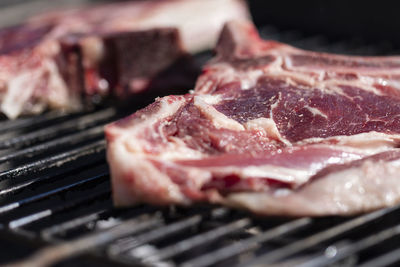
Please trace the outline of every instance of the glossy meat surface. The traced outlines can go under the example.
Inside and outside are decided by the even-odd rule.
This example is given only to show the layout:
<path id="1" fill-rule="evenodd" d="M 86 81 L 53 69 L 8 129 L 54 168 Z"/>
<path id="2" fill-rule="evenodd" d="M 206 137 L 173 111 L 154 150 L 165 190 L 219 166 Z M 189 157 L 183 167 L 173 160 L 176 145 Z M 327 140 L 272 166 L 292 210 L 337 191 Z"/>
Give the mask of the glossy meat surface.
<path id="1" fill-rule="evenodd" d="M 114 201 L 118 205 L 130 205 L 137 202 L 146 202 L 163 205 L 170 204 L 188 204 L 199 201 L 213 202 L 247 209 L 259 214 L 299 216 L 350 215 L 392 205 L 400 201 L 400 181 L 398 177 L 400 157 L 399 144 L 400 139 L 398 65 L 400 61 L 398 57 L 354 57 L 324 54 L 304 51 L 280 43 L 260 40 L 252 25 L 246 22 L 231 22 L 224 28 L 217 47 L 217 56 L 205 67 L 193 93 L 182 96 L 169 96 L 157 99 L 154 104 L 119 122 L 107 126 L 108 158 L 111 169 Z"/>

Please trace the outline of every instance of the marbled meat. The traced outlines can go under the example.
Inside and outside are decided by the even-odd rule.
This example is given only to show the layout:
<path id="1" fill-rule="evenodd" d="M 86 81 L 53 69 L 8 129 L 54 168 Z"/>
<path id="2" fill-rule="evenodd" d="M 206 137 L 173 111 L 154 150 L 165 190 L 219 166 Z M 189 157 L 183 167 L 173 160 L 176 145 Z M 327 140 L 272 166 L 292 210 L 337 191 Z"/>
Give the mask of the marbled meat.
<path id="1" fill-rule="evenodd" d="M 173 204 L 186 205 L 196 202 L 209 202 L 247 209 L 258 214 L 300 216 L 351 215 L 393 205 L 400 201 L 400 92 L 400 57 L 355 57 L 305 51 L 278 42 L 261 40 L 251 22 L 228 22 L 221 35 L 216 49 L 217 55 L 204 69 L 193 92 L 186 95 L 158 98 L 155 103 L 118 122 L 108 125 L 106 129 L 108 159 L 111 170 L 114 203 L 120 206 L 143 202 L 161 205 Z"/>
<path id="2" fill-rule="evenodd" d="M 49 13 L 35 17 L 20 25 L 0 30 L 0 111 L 10 118 L 15 118 L 22 114 L 36 114 L 48 108 L 72 110 L 81 108 L 83 104 L 82 96 L 92 99 L 112 95 L 122 98 L 151 89 L 158 90 L 193 86 L 199 70 L 193 66 L 189 55 L 213 47 L 225 22 L 235 18 L 250 18 L 244 0 L 152 0 L 150 1 L 137 1 L 109 4 L 81 9 Z"/>

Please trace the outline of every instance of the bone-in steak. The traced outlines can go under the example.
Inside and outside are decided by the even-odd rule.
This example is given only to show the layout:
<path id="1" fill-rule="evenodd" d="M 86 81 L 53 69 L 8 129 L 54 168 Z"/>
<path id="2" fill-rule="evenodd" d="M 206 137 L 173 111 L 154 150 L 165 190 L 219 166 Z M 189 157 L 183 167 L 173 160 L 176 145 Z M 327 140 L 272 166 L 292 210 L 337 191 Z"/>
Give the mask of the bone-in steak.
<path id="1" fill-rule="evenodd" d="M 114 202 L 118 205 L 130 205 L 137 202 L 145 202 L 157 204 L 188 204 L 199 201 L 213 202 L 247 209 L 260 214 L 289 215 L 310 215 L 314 216 L 354 214 L 392 205 L 400 201 L 400 151 L 398 147 L 400 139 L 400 57 L 357 57 L 325 54 L 305 51 L 277 42 L 261 40 L 253 26 L 246 22 L 231 22 L 224 28 L 217 47 L 217 56 L 205 67 L 193 93 L 182 96 L 169 96 L 157 99 L 155 103 L 125 119 L 110 125 L 106 129 L 108 144 L 108 159 L 111 169 Z"/>
<path id="2" fill-rule="evenodd" d="M 163 90 L 167 88 L 182 87 L 189 88 L 194 85 L 198 70 L 191 65 L 189 54 L 198 52 L 213 47 L 225 21 L 237 18 L 246 18 L 250 15 L 243 0 L 171 0 L 165 1 L 153 0 L 151 1 L 136 1 L 110 4 L 83 9 L 49 13 L 31 19 L 22 25 L 0 30 L 0 111 L 12 119 L 22 114 L 38 113 L 48 108 L 78 109 L 82 106 L 81 97 L 104 96 L 112 94 L 120 98 L 151 89 Z"/>

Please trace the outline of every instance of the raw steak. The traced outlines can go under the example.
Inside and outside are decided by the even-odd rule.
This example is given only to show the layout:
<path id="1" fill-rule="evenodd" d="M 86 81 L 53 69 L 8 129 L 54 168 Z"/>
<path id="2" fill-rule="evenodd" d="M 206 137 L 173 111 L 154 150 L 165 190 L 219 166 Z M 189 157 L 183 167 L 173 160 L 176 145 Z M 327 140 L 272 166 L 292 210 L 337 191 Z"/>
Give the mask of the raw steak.
<path id="1" fill-rule="evenodd" d="M 22 25 L 0 30 L 0 110 L 10 118 L 14 118 L 22 114 L 38 113 L 47 108 L 79 109 L 82 105 L 81 96 L 107 95 L 112 94 L 121 97 L 144 91 L 151 88 L 161 90 L 167 88 L 192 86 L 198 73 L 191 63 L 189 54 L 213 47 L 224 23 L 234 18 L 249 18 L 248 11 L 243 0 L 171 0 L 165 1 L 153 0 L 117 3 L 77 10 L 50 13 L 33 18 Z"/>
<path id="2" fill-rule="evenodd" d="M 247 22 L 231 22 L 223 30 L 216 50 L 218 55 L 205 68 L 193 93 L 182 96 L 169 96 L 157 99 L 155 103 L 120 121 L 107 126 L 108 158 L 111 169 L 113 196 L 116 205 L 123 206 L 144 202 L 162 205 L 169 204 L 187 204 L 203 201 L 244 208 L 260 214 L 301 216 L 344 215 L 354 214 L 392 205 L 400 201 L 400 151 L 398 147 L 400 140 L 400 57 L 356 57 L 326 54 L 305 51 L 277 42 L 261 40 L 253 26 Z"/>

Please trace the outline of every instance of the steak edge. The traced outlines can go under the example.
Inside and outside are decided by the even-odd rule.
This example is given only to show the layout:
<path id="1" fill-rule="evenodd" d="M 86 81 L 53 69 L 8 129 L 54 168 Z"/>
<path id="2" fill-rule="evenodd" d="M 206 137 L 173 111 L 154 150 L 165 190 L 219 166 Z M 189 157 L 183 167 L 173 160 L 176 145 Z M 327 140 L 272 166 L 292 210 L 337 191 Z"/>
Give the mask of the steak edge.
<path id="1" fill-rule="evenodd" d="M 398 86 L 400 66 L 400 57 L 359 57 L 335 55 L 305 51 L 277 42 L 261 40 L 252 23 L 235 21 L 227 24 L 222 32 L 216 50 L 218 55 L 204 68 L 193 93 L 181 96 L 169 96 L 157 99 L 155 103 L 118 122 L 106 126 L 107 156 L 110 165 L 114 203 L 119 207 L 141 202 L 163 205 L 173 204 L 186 205 L 196 202 L 209 202 L 247 209 L 258 214 L 269 215 L 302 216 L 351 215 L 393 205 L 400 200 L 400 184 L 398 177 L 400 159 L 399 140 L 400 127 Z"/>

